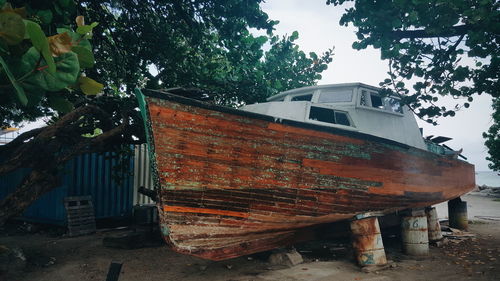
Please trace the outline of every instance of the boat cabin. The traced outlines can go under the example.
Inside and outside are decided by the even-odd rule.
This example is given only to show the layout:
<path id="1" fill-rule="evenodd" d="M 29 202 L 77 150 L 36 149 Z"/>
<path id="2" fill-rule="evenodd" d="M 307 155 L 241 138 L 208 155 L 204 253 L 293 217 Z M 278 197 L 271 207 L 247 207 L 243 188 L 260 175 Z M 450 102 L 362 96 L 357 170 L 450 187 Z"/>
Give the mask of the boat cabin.
<path id="1" fill-rule="evenodd" d="M 268 98 L 268 102 L 246 105 L 241 108 L 243 110 L 272 116 L 276 118 L 286 119 L 360 132 L 392 140 L 422 149 L 427 149 L 414 116 L 407 106 L 401 105 L 399 97 L 394 96 L 384 97 L 379 94 L 379 88 L 360 83 L 346 83 L 344 84 L 336 84 L 306 87 L 286 91 Z"/>

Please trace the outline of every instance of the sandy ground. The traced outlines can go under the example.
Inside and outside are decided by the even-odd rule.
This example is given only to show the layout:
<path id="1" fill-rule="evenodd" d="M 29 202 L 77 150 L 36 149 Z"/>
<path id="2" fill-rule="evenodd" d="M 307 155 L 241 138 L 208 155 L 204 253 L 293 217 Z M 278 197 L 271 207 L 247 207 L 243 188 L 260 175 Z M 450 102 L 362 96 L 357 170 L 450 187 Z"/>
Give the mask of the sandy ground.
<path id="1" fill-rule="evenodd" d="M 492 219 L 478 219 L 473 216 L 500 217 L 500 202 L 488 198 L 468 195 L 463 199 L 469 202 L 469 217 L 474 221 L 469 227 L 476 237 L 458 243 L 450 242 L 441 248 L 431 247 L 429 256 L 422 258 L 409 257 L 401 254 L 399 240 L 384 239 L 388 259 L 394 261 L 393 266 L 388 269 L 369 273 L 364 273 L 356 266 L 348 249 L 346 254 L 336 256 L 312 255 L 305 256 L 305 262 L 291 268 L 271 266 L 263 256 L 242 257 L 222 262 L 213 262 L 174 253 L 165 246 L 159 246 L 130 250 L 108 248 L 103 246 L 102 240 L 109 232 L 73 238 L 66 238 L 46 233 L 9 235 L 0 232 L 0 245 L 22 248 L 28 260 L 26 268 L 1 274 L 0 280 L 105 280 L 110 261 L 118 261 L 123 263 L 122 271 L 119 280 L 164 280 L 223 281 L 314 280 L 318 281 L 329 280 L 366 280 L 377 281 L 400 280 L 500 280 L 500 221 Z M 438 209 L 440 217 L 445 217 L 444 211 L 441 205 Z M 327 243 L 340 243 L 343 241 L 328 241 Z"/>

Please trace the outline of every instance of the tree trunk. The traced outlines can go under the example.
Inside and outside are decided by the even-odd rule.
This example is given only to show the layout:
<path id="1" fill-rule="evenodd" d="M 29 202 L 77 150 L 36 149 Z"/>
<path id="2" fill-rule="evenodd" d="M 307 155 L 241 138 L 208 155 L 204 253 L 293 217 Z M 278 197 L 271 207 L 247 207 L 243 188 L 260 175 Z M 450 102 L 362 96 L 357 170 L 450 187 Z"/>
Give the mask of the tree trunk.
<path id="1" fill-rule="evenodd" d="M 60 184 L 57 174 L 57 167 L 48 167 L 48 169 L 33 170 L 30 174 L 23 179 L 23 181 L 14 192 L 10 193 L 5 199 L 0 202 L 0 225 L 3 225 L 7 219 L 20 214 L 30 205 L 42 195 L 56 187 Z"/>
<path id="2" fill-rule="evenodd" d="M 20 214 L 30 205 L 42 195 L 59 186 L 58 168 L 71 159 L 81 154 L 112 151 L 124 144 L 138 143 L 144 135 L 141 120 L 131 121 L 136 114 L 134 110 L 122 112 L 122 116 L 113 121 L 110 114 L 95 105 L 87 105 L 76 109 L 63 116 L 54 124 L 24 133 L 11 142 L 0 147 L 0 156 L 2 156 L 2 163 L 0 163 L 0 176 L 8 173 L 19 168 L 31 168 L 32 172 L 24 178 L 22 182 L 16 189 L 0 202 L 0 226 L 4 224 L 7 219 Z M 96 127 L 101 129 L 102 133 L 93 137 L 88 137 L 89 134 L 93 134 Z"/>

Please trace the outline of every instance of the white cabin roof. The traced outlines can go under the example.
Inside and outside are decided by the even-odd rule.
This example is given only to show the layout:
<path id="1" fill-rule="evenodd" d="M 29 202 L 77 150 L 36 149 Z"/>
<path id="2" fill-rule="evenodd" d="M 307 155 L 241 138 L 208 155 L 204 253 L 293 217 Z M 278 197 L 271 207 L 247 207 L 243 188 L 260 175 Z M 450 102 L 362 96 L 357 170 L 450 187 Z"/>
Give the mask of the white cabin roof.
<path id="1" fill-rule="evenodd" d="M 278 100 L 285 96 L 290 95 L 296 94 L 309 91 L 314 91 L 324 89 L 332 89 L 347 88 L 364 87 L 368 89 L 370 89 L 374 91 L 379 91 L 380 89 L 376 87 L 362 83 L 358 82 L 355 82 L 351 83 L 346 83 L 330 84 L 310 86 L 293 89 L 287 91 L 281 92 L 275 95 L 268 98 L 267 97 L 267 101 L 273 101 Z"/>
<path id="2" fill-rule="evenodd" d="M 361 83 L 342 83 L 316 86 L 304 87 L 283 92 L 268 98 L 268 102 L 246 105 L 240 109 L 272 116 L 276 118 L 287 119 L 302 122 L 351 130 L 389 139 L 422 149 L 427 149 L 413 114 L 408 107 L 400 104 L 399 98 L 395 96 L 385 97 L 380 96 L 379 88 Z"/>

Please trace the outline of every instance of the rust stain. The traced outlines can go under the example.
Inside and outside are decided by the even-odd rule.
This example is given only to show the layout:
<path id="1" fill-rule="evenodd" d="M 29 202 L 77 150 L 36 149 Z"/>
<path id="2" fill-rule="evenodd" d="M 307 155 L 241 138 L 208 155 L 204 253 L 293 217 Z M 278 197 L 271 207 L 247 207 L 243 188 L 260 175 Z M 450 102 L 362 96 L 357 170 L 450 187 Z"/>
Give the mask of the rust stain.
<path id="1" fill-rule="evenodd" d="M 380 228 L 377 221 L 377 218 L 373 217 L 374 218 L 370 218 L 359 220 L 358 220 L 351 222 L 351 229 L 354 235 L 370 235 L 378 233 L 380 233 Z"/>
<path id="2" fill-rule="evenodd" d="M 378 221 L 376 217 L 372 217 L 359 220 L 355 220 L 351 222 L 351 226 L 353 245 L 356 252 L 356 257 L 359 264 L 363 266 L 368 265 L 381 265 L 387 263 L 379 225 Z"/>

